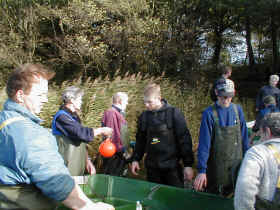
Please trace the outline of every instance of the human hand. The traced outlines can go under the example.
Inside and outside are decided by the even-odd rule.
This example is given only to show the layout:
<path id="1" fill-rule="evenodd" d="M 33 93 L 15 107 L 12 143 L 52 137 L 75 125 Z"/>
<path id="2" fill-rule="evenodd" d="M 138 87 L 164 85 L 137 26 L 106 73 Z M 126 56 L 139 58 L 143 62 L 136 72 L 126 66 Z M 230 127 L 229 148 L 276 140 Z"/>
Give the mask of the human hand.
<path id="1" fill-rule="evenodd" d="M 96 174 L 96 170 L 95 167 L 90 159 L 87 159 L 86 165 L 86 169 L 89 174 L 92 175 Z"/>
<path id="2" fill-rule="evenodd" d="M 184 175 L 184 181 L 191 181 L 193 178 L 193 171 L 192 167 L 184 167 L 183 173 Z"/>
<path id="3" fill-rule="evenodd" d="M 199 173 L 196 177 L 194 181 L 194 189 L 198 191 L 202 191 L 203 189 L 207 187 L 207 177 L 205 173 Z"/>
<path id="4" fill-rule="evenodd" d="M 139 162 L 137 161 L 133 161 L 131 165 L 131 170 L 132 174 L 137 175 L 138 175 L 137 171 L 140 170 Z"/>
<path id="5" fill-rule="evenodd" d="M 108 127 L 103 127 L 95 129 L 94 130 L 94 136 L 97 136 L 101 134 L 107 137 L 111 137 L 113 132 L 113 129 Z"/>
<path id="6" fill-rule="evenodd" d="M 113 131 L 113 129 L 108 127 L 102 127 L 102 131 L 101 131 L 104 136 L 108 137 L 112 137 Z"/>

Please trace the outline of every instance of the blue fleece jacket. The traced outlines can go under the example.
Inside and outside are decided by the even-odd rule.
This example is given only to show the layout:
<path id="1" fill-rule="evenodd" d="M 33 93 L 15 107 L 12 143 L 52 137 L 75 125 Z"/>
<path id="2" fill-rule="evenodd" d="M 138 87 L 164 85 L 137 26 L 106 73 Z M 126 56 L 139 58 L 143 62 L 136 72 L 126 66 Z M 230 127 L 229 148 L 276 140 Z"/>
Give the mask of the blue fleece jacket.
<path id="1" fill-rule="evenodd" d="M 54 135 L 62 135 L 66 136 L 72 140 L 74 141 L 81 142 L 89 143 L 89 142 L 93 141 L 94 137 L 94 132 L 92 128 L 86 127 L 82 125 L 79 117 L 73 113 L 72 113 L 67 109 L 62 107 L 56 114 L 53 119 L 52 124 L 52 130 Z"/>
<path id="2" fill-rule="evenodd" d="M 199 139 L 198 154 L 198 164 L 197 168 L 199 173 L 206 173 L 207 167 L 207 161 L 208 161 L 211 144 L 211 137 L 213 136 L 214 128 L 214 122 L 215 124 L 213 113 L 213 107 L 209 106 L 203 113 L 202 118 L 200 129 Z M 219 125 L 223 127 L 236 125 L 236 117 L 232 102 L 228 108 L 224 108 L 217 104 L 217 101 L 215 104 L 217 110 L 219 121 Z M 249 143 L 248 134 L 246 123 L 242 109 L 239 104 L 237 106 L 241 127 L 242 143 L 243 155 L 247 151 L 249 147 Z"/>
<path id="3" fill-rule="evenodd" d="M 31 113 L 24 107 L 9 99 L 5 102 L 3 111 L 0 114 L 0 123 L 1 125 L 8 120 L 14 119 L 16 121 L 11 121 L 0 129 L 0 184 L 7 185 L 29 184 L 33 184 L 41 190 L 43 194 L 55 200 L 60 201 L 65 200 L 72 191 L 74 187 L 74 181 L 64 163 L 64 161 L 59 153 L 55 137 L 46 129 L 39 125 L 41 121 L 40 119 Z"/>

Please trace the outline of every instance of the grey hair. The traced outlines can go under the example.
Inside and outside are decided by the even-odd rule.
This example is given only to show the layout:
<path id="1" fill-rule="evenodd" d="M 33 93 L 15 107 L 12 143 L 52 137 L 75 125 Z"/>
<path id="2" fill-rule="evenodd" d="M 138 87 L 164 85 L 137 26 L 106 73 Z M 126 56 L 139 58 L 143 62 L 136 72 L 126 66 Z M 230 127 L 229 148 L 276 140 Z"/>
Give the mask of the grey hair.
<path id="1" fill-rule="evenodd" d="M 124 99 L 128 99 L 128 97 L 127 93 L 123 92 L 118 92 L 114 94 L 112 98 L 112 102 L 114 103 L 118 103 L 119 98 L 120 99 L 123 100 Z"/>
<path id="2" fill-rule="evenodd" d="M 276 112 L 268 114 L 267 114 L 261 122 L 260 127 L 264 129 L 262 130 L 265 130 L 265 128 L 269 128 L 273 137 L 280 137 L 280 112 Z"/>
<path id="3" fill-rule="evenodd" d="M 69 86 L 71 87 L 67 87 L 63 92 L 62 95 L 62 99 L 64 103 L 68 103 L 71 100 L 78 98 L 79 96 L 83 96 L 84 95 L 84 91 L 81 89 L 75 86 Z"/>

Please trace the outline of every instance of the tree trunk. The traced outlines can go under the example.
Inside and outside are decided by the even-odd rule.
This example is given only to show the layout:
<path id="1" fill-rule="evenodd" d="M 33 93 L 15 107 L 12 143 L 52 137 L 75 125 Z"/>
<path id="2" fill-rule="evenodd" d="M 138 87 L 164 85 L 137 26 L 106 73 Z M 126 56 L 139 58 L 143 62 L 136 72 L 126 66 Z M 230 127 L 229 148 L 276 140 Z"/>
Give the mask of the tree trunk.
<path id="1" fill-rule="evenodd" d="M 223 31 L 221 29 L 220 31 L 218 27 L 215 27 L 215 41 L 214 52 L 212 60 L 212 65 L 213 63 L 216 67 L 219 63 L 220 59 L 220 54 L 222 46 L 223 39 L 222 34 Z"/>
<path id="2" fill-rule="evenodd" d="M 278 55 L 277 38 L 277 27 L 275 23 L 275 17 L 273 13 L 271 16 L 271 34 L 273 55 L 273 62 L 272 60 L 273 64 L 272 65 L 273 69 L 273 73 L 276 73 L 277 71 L 278 59 Z"/>
<path id="3" fill-rule="evenodd" d="M 246 37 L 247 51 L 249 59 L 249 66 L 250 70 L 252 70 L 255 63 L 255 60 L 252 46 L 251 41 L 251 28 L 250 17 L 248 16 L 246 16 L 245 31 L 246 29 Z"/>

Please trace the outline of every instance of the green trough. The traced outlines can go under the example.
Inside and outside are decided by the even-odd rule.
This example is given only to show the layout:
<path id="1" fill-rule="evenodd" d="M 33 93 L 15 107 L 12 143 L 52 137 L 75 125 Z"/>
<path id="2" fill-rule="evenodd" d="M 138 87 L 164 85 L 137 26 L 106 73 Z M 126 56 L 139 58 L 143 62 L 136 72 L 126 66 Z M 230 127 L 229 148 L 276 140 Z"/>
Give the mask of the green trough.
<path id="1" fill-rule="evenodd" d="M 102 201 L 114 205 L 116 210 L 136 210 L 136 201 L 141 201 L 144 210 L 221 210 L 233 210 L 233 200 L 206 193 L 196 192 L 192 190 L 179 188 L 163 185 L 153 183 L 140 180 L 98 174 L 89 177 L 88 183 L 84 185 L 80 185 L 84 192 L 94 201 Z M 59 210 L 65 210 L 65 207 L 60 207 Z"/>

